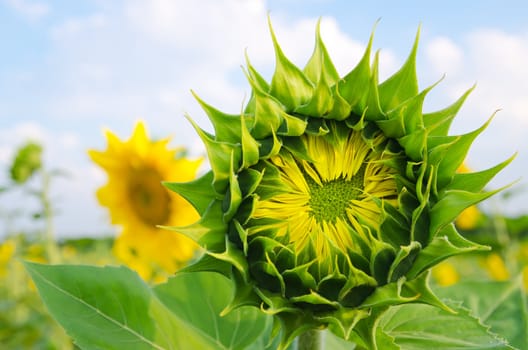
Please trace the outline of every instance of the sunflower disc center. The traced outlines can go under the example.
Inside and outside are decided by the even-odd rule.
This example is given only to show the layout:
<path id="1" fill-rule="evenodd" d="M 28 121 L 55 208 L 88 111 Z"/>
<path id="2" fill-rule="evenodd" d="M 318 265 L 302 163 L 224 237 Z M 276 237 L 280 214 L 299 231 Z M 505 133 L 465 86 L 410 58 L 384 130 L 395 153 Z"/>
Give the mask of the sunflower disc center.
<path id="1" fill-rule="evenodd" d="M 162 178 L 157 172 L 151 169 L 134 170 L 129 183 L 128 189 L 131 206 L 140 219 L 147 224 L 152 226 L 164 224 L 168 221 L 170 214 L 170 198 L 168 192 L 161 184 Z"/>
<path id="2" fill-rule="evenodd" d="M 356 174 L 348 180 L 340 178 L 322 183 L 322 187 L 312 179 L 308 177 L 307 181 L 309 188 L 310 198 L 309 202 L 310 210 L 310 215 L 313 216 L 318 223 L 326 222 L 329 223 L 335 223 L 338 218 L 346 219 L 346 210 L 349 206 L 351 201 L 357 198 L 361 193 L 364 187 L 364 183 L 365 165 L 362 165 Z"/>

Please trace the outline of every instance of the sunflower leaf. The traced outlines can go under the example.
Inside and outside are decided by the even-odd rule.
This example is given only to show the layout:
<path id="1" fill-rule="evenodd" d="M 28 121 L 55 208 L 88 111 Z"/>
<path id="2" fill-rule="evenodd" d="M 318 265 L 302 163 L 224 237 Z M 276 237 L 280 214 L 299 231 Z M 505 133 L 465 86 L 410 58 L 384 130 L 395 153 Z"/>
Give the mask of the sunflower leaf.
<path id="1" fill-rule="evenodd" d="M 124 267 L 103 267 L 63 265 L 44 265 L 26 262 L 25 265 L 50 313 L 65 329 L 80 348 L 117 350 L 126 348 L 143 349 L 168 349 L 179 348 L 218 349 L 213 338 L 197 330 L 190 323 L 166 307 L 136 273 Z"/>
<path id="2" fill-rule="evenodd" d="M 501 282 L 497 281 L 480 281 L 462 282 L 450 287 L 438 288 L 437 293 L 442 297 L 462 301 L 465 307 L 469 307 L 474 315 L 480 318 L 483 323 L 491 327 L 491 331 L 502 336 L 513 346 L 519 349 L 528 349 L 528 304 L 526 294 L 523 287 L 521 275 L 513 280 Z"/>
<path id="3" fill-rule="evenodd" d="M 153 290 L 155 294 L 170 311 L 179 316 L 182 320 L 196 328 L 216 342 L 216 348 L 229 349 L 243 349 L 249 346 L 265 332 L 269 332 L 271 319 L 256 308 L 242 307 L 232 311 L 228 315 L 220 316 L 222 310 L 230 300 L 232 292 L 232 286 L 228 279 L 218 274 L 207 272 L 194 273 L 178 273 L 173 277 L 169 279 L 167 283 L 156 286 Z M 188 345 L 181 348 L 190 348 Z"/>
<path id="4" fill-rule="evenodd" d="M 402 349 L 410 350 L 429 349 L 459 350 L 466 349 L 478 350 L 483 349 L 511 349 L 504 340 L 500 339 L 494 334 L 476 318 L 472 316 L 468 310 L 456 305 L 449 305 L 458 312 L 454 314 L 438 308 L 421 304 L 405 304 L 407 305 L 396 306 L 391 308 L 381 316 L 379 326 L 387 335 L 393 338 L 395 343 Z"/>

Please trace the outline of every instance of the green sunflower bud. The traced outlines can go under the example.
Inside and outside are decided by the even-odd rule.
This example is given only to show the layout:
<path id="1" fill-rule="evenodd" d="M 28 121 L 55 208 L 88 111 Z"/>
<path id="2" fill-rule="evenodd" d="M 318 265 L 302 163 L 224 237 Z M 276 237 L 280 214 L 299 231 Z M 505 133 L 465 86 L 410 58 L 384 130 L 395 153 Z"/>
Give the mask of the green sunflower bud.
<path id="1" fill-rule="evenodd" d="M 285 57 L 270 26 L 276 57 L 276 68 L 270 84 L 248 63 L 245 72 L 253 93 L 242 114 L 225 114 L 197 98 L 214 126 L 215 134 L 209 134 L 192 123 L 206 146 L 212 170 L 194 182 L 165 184 L 191 202 L 201 215 L 201 219 L 191 226 L 174 228 L 191 237 L 205 249 L 206 254 L 187 271 L 215 270 L 231 278 L 236 290 L 233 300 L 224 312 L 243 305 L 253 305 L 276 317 L 283 329 L 282 347 L 288 345 L 294 337 L 308 330 L 328 327 L 339 336 L 349 339 L 354 335 L 369 338 L 361 329 L 386 307 L 411 302 L 426 303 L 448 309 L 431 292 L 427 283 L 429 269 L 452 255 L 487 248 L 469 241 L 458 234 L 453 222 L 461 211 L 487 198 L 498 191 L 486 192 L 482 189 L 513 157 L 486 171 L 460 174 L 456 172 L 474 139 L 484 130 L 487 124 L 466 135 L 448 136 L 449 125 L 470 91 L 452 105 L 438 112 L 424 114 L 421 106 L 431 87 L 419 92 L 415 68 L 418 36 L 407 60 L 398 72 L 378 85 L 378 54 L 371 65 L 372 36 L 363 57 L 355 68 L 343 77 L 339 76 L 325 48 L 317 26 L 315 50 L 304 69 L 298 68 Z"/>
<path id="2" fill-rule="evenodd" d="M 22 184 L 26 182 L 30 177 L 42 167 L 42 147 L 38 144 L 33 142 L 29 142 L 18 150 L 16 154 L 12 164 L 10 170 L 11 179 L 17 183 Z"/>

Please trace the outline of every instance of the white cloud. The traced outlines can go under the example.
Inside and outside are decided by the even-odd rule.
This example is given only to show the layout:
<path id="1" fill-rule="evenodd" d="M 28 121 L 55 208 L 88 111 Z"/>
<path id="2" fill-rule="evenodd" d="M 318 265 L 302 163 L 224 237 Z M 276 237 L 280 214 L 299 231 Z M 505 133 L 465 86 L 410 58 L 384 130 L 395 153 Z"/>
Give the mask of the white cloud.
<path id="1" fill-rule="evenodd" d="M 69 18 L 64 21 L 58 25 L 54 26 L 51 31 L 52 37 L 57 40 L 63 39 L 77 35 L 83 31 L 91 31 L 95 29 L 100 29 L 104 27 L 106 23 L 107 19 L 101 12 L 81 18 Z"/>
<path id="2" fill-rule="evenodd" d="M 461 49 L 449 38 L 445 37 L 437 37 L 432 39 L 426 47 L 426 54 L 428 59 L 432 64 L 435 69 L 436 73 L 444 74 L 448 71 L 450 75 L 455 74 L 459 71 L 463 56 Z"/>
<path id="3" fill-rule="evenodd" d="M 470 51 L 466 68 L 472 73 L 478 77 L 478 89 L 482 91 L 480 103 L 481 107 L 488 108 L 492 106 L 503 109 L 508 116 L 516 120 L 512 121 L 528 128 L 528 70 L 526 65 L 528 61 L 528 35 L 516 35 L 495 30 L 480 30 L 469 35 L 467 39 Z"/>
<path id="4" fill-rule="evenodd" d="M 25 0 L 4 0 L 7 5 L 30 20 L 37 20 L 47 15 L 51 11 L 48 5 L 44 3 Z"/>
<path id="5" fill-rule="evenodd" d="M 435 71 L 442 71 L 447 72 L 446 82 L 450 83 L 447 91 L 450 97 L 456 97 L 476 82 L 477 86 L 469 101 L 473 101 L 472 105 L 477 112 L 489 115 L 495 110 L 501 108 L 509 117 L 512 123 L 528 126 L 528 100 L 527 96 L 528 86 L 528 71 L 526 64 L 528 57 L 528 35 L 517 35 L 489 29 L 480 29 L 472 32 L 462 38 L 460 44 L 455 44 L 453 40 L 444 37 L 433 38 L 427 47 L 427 57 Z"/>
<path id="6" fill-rule="evenodd" d="M 255 43 L 261 43 L 266 34 L 266 12 L 264 2 L 259 0 L 242 1 L 238 0 L 230 0 L 220 1 L 208 0 L 192 5 L 187 1 L 181 0 L 156 0 L 148 2 L 138 1 L 127 2 L 125 10 L 126 19 L 134 29 L 151 40 L 156 40 L 159 44 L 176 47 L 184 54 L 199 60 L 214 60 L 218 68 L 218 64 L 238 65 L 242 56 L 241 48 L 250 46 Z"/>

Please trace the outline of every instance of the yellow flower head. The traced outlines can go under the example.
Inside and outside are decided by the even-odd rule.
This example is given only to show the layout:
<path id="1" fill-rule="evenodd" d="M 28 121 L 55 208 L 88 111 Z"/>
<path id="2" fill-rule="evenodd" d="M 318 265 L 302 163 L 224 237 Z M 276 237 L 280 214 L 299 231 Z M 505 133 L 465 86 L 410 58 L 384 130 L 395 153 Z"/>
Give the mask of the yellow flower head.
<path id="1" fill-rule="evenodd" d="M 115 244 L 114 251 L 118 258 L 132 267 L 143 264 L 142 269 L 136 269 L 145 278 L 149 279 L 157 272 L 173 273 L 194 255 L 196 245 L 185 236 L 160 229 L 157 225 L 184 225 L 195 221 L 198 215 L 191 205 L 177 194 L 168 191 L 162 186 L 162 181 L 188 181 L 194 178 L 201 160 L 191 161 L 180 156 L 182 149 L 168 149 L 169 138 L 153 141 L 149 139 L 144 123 L 138 122 L 130 139 L 126 141 L 122 141 L 110 131 L 106 132 L 108 144 L 106 151 L 89 150 L 89 154 L 93 161 L 104 169 L 108 176 L 108 182 L 97 191 L 97 197 L 101 205 L 108 208 L 112 223 L 122 227 L 122 231 Z"/>
<path id="2" fill-rule="evenodd" d="M 283 153 L 271 158 L 271 163 L 278 169 L 284 189 L 274 196 L 257 202 L 252 217 L 256 225 L 249 228 L 248 235 L 262 234 L 262 230 L 276 231 L 277 238 L 286 237 L 284 244 L 292 243 L 296 255 L 305 257 L 305 263 L 315 259 L 322 263 L 329 261 L 340 251 L 354 250 L 360 253 L 362 241 L 369 241 L 370 234 L 367 227 L 379 227 L 381 211 L 378 200 L 382 199 L 396 205 L 397 186 L 394 177 L 395 171 L 383 163 L 386 154 L 375 152 L 377 146 L 386 140 L 379 134 L 368 145 L 359 132 L 351 131 L 346 136 L 331 143 L 323 138 L 310 135 L 301 137 L 311 161 L 295 159 L 291 153 Z M 357 236 L 349 235 L 349 227 L 358 232 Z M 329 273 L 335 271 L 335 265 L 327 265 Z M 275 218 L 274 222 L 259 222 L 267 218 Z"/>
<path id="3" fill-rule="evenodd" d="M 378 55 L 371 64 L 371 41 L 358 65 L 343 77 L 338 75 L 317 29 L 314 52 L 303 69 L 297 67 L 286 57 L 271 29 L 276 59 L 275 71 L 269 84 L 248 61 L 246 74 L 253 93 L 241 114 L 226 114 L 198 99 L 213 125 L 215 134 L 208 133 L 193 123 L 207 150 L 212 170 L 195 181 L 184 183 L 171 182 L 165 185 L 188 199 L 200 213 L 201 219 L 189 226 L 172 228 L 190 236 L 206 250 L 206 254 L 187 271 L 214 270 L 231 278 L 235 287 L 235 296 L 225 312 L 244 305 L 253 305 L 272 315 L 282 323 L 283 337 L 280 347 L 285 349 L 295 336 L 307 330 L 328 327 L 336 334 L 348 339 L 354 331 L 367 342 L 371 335 L 361 333 L 370 328 L 377 313 L 389 306 L 412 302 L 420 302 L 447 308 L 432 293 L 427 284 L 430 268 L 451 256 L 485 248 L 468 241 L 458 234 L 453 222 L 462 210 L 491 196 L 494 192 L 481 191 L 485 184 L 512 159 L 479 173 L 457 174 L 456 170 L 463 161 L 472 142 L 487 125 L 465 135 L 448 135 L 450 123 L 469 92 L 448 108 L 432 113 L 422 113 L 424 98 L 432 87 L 419 92 L 416 73 L 417 39 L 408 59 L 396 73 L 382 83 L 378 83 Z"/>

